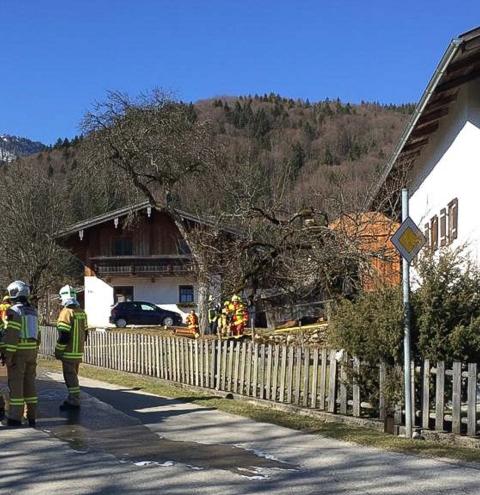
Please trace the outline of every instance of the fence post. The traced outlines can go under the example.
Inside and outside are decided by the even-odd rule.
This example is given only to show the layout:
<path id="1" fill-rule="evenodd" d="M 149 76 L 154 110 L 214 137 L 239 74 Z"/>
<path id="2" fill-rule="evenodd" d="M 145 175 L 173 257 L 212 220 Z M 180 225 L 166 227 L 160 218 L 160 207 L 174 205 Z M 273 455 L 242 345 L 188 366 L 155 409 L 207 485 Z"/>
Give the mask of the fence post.
<path id="1" fill-rule="evenodd" d="M 308 407 L 309 390 L 310 374 L 310 350 L 307 346 L 304 350 L 304 369 L 303 392 L 303 403 L 302 403 L 304 407 Z"/>
<path id="2" fill-rule="evenodd" d="M 429 429 L 430 409 L 430 363 L 429 359 L 425 359 L 423 369 L 423 383 L 422 406 L 422 429 Z"/>
<path id="3" fill-rule="evenodd" d="M 319 355 L 319 349 L 314 347 L 313 356 L 312 381 L 310 397 L 311 399 L 310 408 L 316 408 L 317 400 L 318 373 Z"/>
<path id="4" fill-rule="evenodd" d="M 353 416 L 357 417 L 361 417 L 361 408 L 360 391 L 360 387 L 358 384 L 358 377 L 360 373 L 360 362 L 358 358 L 354 356 L 353 361 L 354 378 L 352 391 L 353 397 Z"/>
<path id="5" fill-rule="evenodd" d="M 336 358 L 336 354 L 335 350 L 331 350 L 330 355 L 329 378 L 328 404 L 328 412 L 334 413 L 336 405 L 336 371 L 337 365 Z"/>
<path id="6" fill-rule="evenodd" d="M 468 394 L 467 398 L 468 402 L 467 433 L 468 436 L 476 436 L 476 420 L 477 384 L 477 363 L 468 363 Z"/>
<path id="7" fill-rule="evenodd" d="M 322 347 L 321 358 L 321 363 L 320 382 L 319 405 L 319 410 L 325 410 L 326 391 L 327 369 L 327 349 Z"/>
<path id="8" fill-rule="evenodd" d="M 438 431 L 444 431 L 444 395 L 445 373 L 445 366 L 444 362 L 438 362 L 436 369 L 436 394 L 435 417 L 435 429 Z"/>
<path id="9" fill-rule="evenodd" d="M 461 430 L 461 371 L 461 363 L 456 360 L 453 364 L 452 391 L 452 433 L 456 434 L 460 434 Z"/>

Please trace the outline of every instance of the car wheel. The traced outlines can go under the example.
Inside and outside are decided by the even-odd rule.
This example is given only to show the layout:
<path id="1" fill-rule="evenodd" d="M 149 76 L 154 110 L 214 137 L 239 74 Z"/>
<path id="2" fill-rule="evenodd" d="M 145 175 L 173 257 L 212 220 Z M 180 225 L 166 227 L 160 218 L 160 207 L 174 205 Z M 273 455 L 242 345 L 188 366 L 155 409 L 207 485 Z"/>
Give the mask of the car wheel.
<path id="1" fill-rule="evenodd" d="M 174 325 L 174 321 L 172 317 L 165 317 L 163 320 L 163 325 L 169 327 L 170 327 Z"/>
<path id="2" fill-rule="evenodd" d="M 127 324 L 126 320 L 122 318 L 121 318 L 117 320 L 116 321 L 115 323 L 117 327 L 121 328 L 125 328 Z"/>

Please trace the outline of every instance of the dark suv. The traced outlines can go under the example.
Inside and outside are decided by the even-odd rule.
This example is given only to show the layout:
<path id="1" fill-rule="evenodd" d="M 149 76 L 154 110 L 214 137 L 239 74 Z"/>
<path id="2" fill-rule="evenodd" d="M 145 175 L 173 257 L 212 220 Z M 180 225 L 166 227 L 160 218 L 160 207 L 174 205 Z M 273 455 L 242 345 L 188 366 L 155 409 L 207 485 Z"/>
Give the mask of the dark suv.
<path id="1" fill-rule="evenodd" d="M 116 304 L 111 310 L 110 323 L 114 324 L 118 327 L 124 327 L 129 324 L 140 325 L 154 325 L 177 326 L 182 325 L 182 318 L 180 314 L 175 312 L 162 309 L 154 304 L 141 301 L 132 301 L 130 302 L 121 302 Z"/>

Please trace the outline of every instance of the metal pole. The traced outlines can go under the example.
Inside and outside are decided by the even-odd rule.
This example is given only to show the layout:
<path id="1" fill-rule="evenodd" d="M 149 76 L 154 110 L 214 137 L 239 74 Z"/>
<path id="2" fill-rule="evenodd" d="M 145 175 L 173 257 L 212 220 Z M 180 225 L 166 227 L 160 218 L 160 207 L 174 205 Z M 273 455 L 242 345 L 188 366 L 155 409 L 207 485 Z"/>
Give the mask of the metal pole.
<path id="1" fill-rule="evenodd" d="M 402 276 L 403 294 L 404 324 L 404 381 L 405 403 L 405 433 L 407 438 L 412 438 L 412 399 L 411 382 L 410 331 L 410 263 L 404 258 L 402 258 L 403 278 Z M 404 221 L 409 217 L 408 193 L 408 189 L 402 189 L 402 221 Z"/>

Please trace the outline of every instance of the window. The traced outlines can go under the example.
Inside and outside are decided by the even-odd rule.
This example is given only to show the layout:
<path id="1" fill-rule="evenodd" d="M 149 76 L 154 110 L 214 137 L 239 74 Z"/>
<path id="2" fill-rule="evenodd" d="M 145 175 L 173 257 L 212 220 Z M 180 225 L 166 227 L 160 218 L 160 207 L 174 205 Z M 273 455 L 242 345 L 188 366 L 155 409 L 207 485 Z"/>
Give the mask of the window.
<path id="1" fill-rule="evenodd" d="M 133 242 L 131 238 L 119 238 L 114 240 L 114 244 L 113 249 L 115 257 L 116 256 L 125 256 L 132 255 L 133 253 Z"/>
<path id="2" fill-rule="evenodd" d="M 430 242 L 430 246 L 432 251 L 436 251 L 438 248 L 438 217 L 439 216 L 435 215 L 431 218 L 430 223 L 430 235 L 431 233 Z"/>
<path id="3" fill-rule="evenodd" d="M 453 199 L 448 205 L 448 243 L 453 242 L 458 236 L 458 198 Z"/>
<path id="4" fill-rule="evenodd" d="M 447 217 L 446 208 L 443 208 L 440 212 L 440 246 L 442 247 L 446 245 L 447 243 Z"/>
<path id="5" fill-rule="evenodd" d="M 118 287 L 114 287 L 114 302 L 117 303 L 125 302 L 129 301 L 133 301 L 134 297 L 134 288 L 131 286 L 124 286 L 120 287 L 116 286 Z"/>
<path id="6" fill-rule="evenodd" d="M 155 311 L 157 308 L 154 306 L 148 304 L 142 303 L 140 306 L 142 311 Z"/>
<path id="7" fill-rule="evenodd" d="M 194 289 L 192 285 L 186 286 L 187 285 L 183 286 L 179 286 L 179 302 L 182 303 L 190 303 L 194 302 Z"/>

